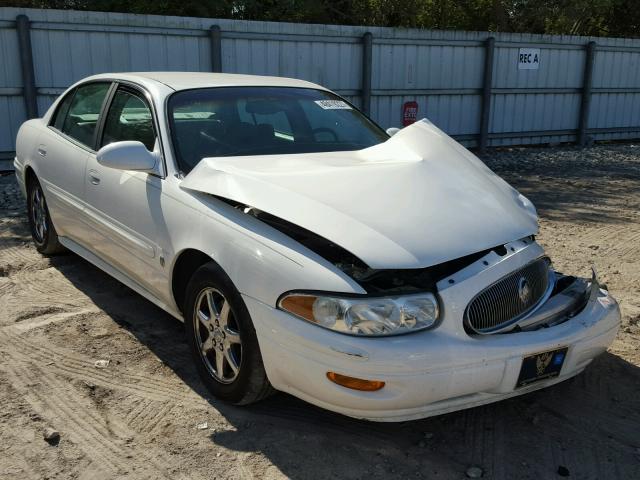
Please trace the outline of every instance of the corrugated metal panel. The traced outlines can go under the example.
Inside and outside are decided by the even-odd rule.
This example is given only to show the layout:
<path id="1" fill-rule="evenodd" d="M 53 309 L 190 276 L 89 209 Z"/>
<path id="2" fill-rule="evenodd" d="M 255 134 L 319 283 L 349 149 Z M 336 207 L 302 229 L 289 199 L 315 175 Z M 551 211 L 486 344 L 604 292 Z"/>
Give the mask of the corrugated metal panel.
<path id="1" fill-rule="evenodd" d="M 372 102 L 371 114 L 378 124 L 384 128 L 402 126 L 402 106 L 405 101 L 416 101 L 418 105 L 418 118 L 427 118 L 443 130 L 452 135 L 473 134 L 477 133 L 479 126 L 481 103 L 481 98 L 476 95 L 440 95 L 396 96 L 383 95 L 373 97 Z"/>
<path id="2" fill-rule="evenodd" d="M 595 131 L 595 139 L 633 138 L 640 135 L 640 40 L 544 35 L 449 31 L 432 31 L 350 26 L 316 25 L 90 12 L 2 8 L 0 14 L 0 117 L 3 121 L 0 131 L 0 152 L 12 150 L 17 129 L 25 117 L 15 20 L 20 12 L 28 15 L 32 23 L 32 40 L 39 112 L 43 114 L 55 97 L 55 92 L 86 76 L 99 72 L 165 70 L 211 71 L 210 26 L 219 25 L 222 30 L 222 71 L 295 77 L 312 81 L 336 90 L 357 106 L 361 107 L 362 57 L 362 35 L 367 31 L 373 34 L 371 117 L 383 127 L 401 126 L 402 103 L 414 100 L 419 104 L 419 117 L 425 116 L 448 133 L 460 136 L 465 145 L 474 145 L 480 128 L 481 102 L 485 50 L 483 43 L 490 35 L 496 39 L 489 145 L 506 145 L 574 141 L 579 117 L 585 57 L 585 45 L 592 40 L 598 43 L 593 74 L 593 92 L 589 127 L 598 129 L 627 128 L 623 131 Z M 539 70 L 517 70 L 517 56 L 520 47 L 540 48 L 541 61 Z M 636 125 L 639 131 L 628 131 Z"/>
<path id="3" fill-rule="evenodd" d="M 0 61 L 0 87 L 22 87 L 20 71 L 19 65 L 19 58 L 18 41 L 15 29 L 6 27 L 7 28 L 0 28 L 0 57 L 3 61 Z"/>
<path id="4" fill-rule="evenodd" d="M 640 126 L 640 93 L 636 94 L 630 93 L 603 93 L 601 94 L 593 94 L 592 98 L 590 116 L 590 128 L 596 128 L 629 127 Z"/>
<path id="5" fill-rule="evenodd" d="M 19 127 L 26 117 L 26 112 L 23 100 L 21 96 L 0 96 L 0 115 L 2 119 L 0 130 L 0 152 L 5 151 L 14 151 L 15 140 Z"/>
<path id="6" fill-rule="evenodd" d="M 598 51 L 594 65 L 593 78 L 593 88 L 636 88 L 640 87 L 640 52 L 630 52 L 626 51 L 622 52 Z"/>
<path id="7" fill-rule="evenodd" d="M 484 56 L 484 50 L 478 47 L 397 45 L 393 44 L 376 44 L 373 48 L 373 54 L 374 74 L 372 78 L 372 89 L 445 89 L 460 88 L 458 89 L 481 88 L 482 83 Z"/>
<path id="8" fill-rule="evenodd" d="M 477 94 L 464 95 L 460 94 L 438 95 L 410 94 L 410 90 L 479 90 L 482 85 L 484 58 L 484 50 L 477 46 L 391 44 L 385 44 L 385 39 L 373 46 L 373 63 L 372 88 L 379 93 L 373 98 L 371 112 L 373 118 L 386 129 L 391 126 L 398 127 L 402 126 L 402 104 L 407 101 L 416 101 L 418 105 L 418 117 L 427 117 L 441 128 L 451 134 L 472 134 L 478 132 L 480 113 L 480 98 Z M 384 94 L 393 90 L 409 92 L 401 94 Z"/>
<path id="9" fill-rule="evenodd" d="M 493 99 L 492 115 L 491 119 L 492 133 L 575 129 L 579 111 L 581 98 L 581 94 L 515 94 L 495 95 Z"/>
<path id="10" fill-rule="evenodd" d="M 342 43 L 332 42 L 329 36 L 325 42 L 295 41 L 294 36 L 291 41 L 254 40 L 241 38 L 223 39 L 222 44 L 223 59 L 222 66 L 225 72 L 249 74 L 281 76 L 299 78 L 321 84 L 329 88 L 339 90 L 359 89 L 361 77 L 362 50 L 359 43 Z"/>
<path id="11" fill-rule="evenodd" d="M 583 79 L 582 79 L 585 57 L 585 52 L 581 50 L 571 50 L 546 48 L 540 50 L 540 68 L 536 70 L 518 70 L 518 63 L 519 47 L 498 47 L 495 52 L 494 69 L 494 88 L 581 88 Z"/>

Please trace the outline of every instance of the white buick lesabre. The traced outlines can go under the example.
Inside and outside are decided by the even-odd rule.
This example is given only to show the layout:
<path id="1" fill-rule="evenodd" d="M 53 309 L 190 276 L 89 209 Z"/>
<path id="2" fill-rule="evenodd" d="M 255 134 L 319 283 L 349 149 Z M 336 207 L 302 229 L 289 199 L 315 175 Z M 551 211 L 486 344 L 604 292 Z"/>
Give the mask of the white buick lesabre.
<path id="1" fill-rule="evenodd" d="M 614 340 L 621 319 L 617 303 L 593 276 L 588 280 L 558 273 L 535 240 L 537 217 L 534 206 L 469 152 L 425 119 L 390 136 L 339 96 L 316 84 L 286 78 L 198 73 L 131 73 L 94 75 L 70 87 L 41 118 L 24 122 L 17 135 L 16 176 L 28 202 L 28 214 L 34 243 L 43 255 L 71 249 L 184 322 L 188 339 L 202 380 L 217 398 L 236 404 L 253 403 L 277 389 L 345 415 L 384 422 L 414 419 L 488 403 L 551 385 L 578 374 Z"/>

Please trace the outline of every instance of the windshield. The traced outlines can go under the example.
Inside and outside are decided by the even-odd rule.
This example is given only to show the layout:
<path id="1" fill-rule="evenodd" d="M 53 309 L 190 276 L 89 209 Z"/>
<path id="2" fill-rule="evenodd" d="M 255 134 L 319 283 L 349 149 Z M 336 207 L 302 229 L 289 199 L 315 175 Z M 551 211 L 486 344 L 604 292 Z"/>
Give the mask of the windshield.
<path id="1" fill-rule="evenodd" d="M 213 157 L 282 154 L 358 150 L 384 142 L 389 136 L 365 116 L 339 97 L 329 92 L 313 89 L 278 87 L 218 87 L 212 88 L 181 91 L 171 95 L 168 105 L 168 112 L 176 156 L 181 170 L 187 174 L 202 158 Z"/>

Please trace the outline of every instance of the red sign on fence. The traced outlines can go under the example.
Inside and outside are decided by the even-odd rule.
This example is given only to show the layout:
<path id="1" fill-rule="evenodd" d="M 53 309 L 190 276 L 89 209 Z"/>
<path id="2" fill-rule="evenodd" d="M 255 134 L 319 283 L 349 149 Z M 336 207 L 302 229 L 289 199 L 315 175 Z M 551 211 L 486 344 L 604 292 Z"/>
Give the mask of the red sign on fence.
<path id="1" fill-rule="evenodd" d="M 415 101 L 408 101 L 403 104 L 402 116 L 402 120 L 403 126 L 407 126 L 412 124 L 417 120 L 418 108 L 418 103 Z"/>

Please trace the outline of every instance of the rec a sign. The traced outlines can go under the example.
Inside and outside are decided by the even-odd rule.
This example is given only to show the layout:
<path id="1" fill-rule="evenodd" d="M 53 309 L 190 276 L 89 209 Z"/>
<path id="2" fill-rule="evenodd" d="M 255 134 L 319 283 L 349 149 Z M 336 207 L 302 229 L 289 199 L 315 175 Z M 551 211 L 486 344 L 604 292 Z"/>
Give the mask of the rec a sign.
<path id="1" fill-rule="evenodd" d="M 539 68 L 540 60 L 540 48 L 520 48 L 518 56 L 518 70 L 536 70 Z"/>

